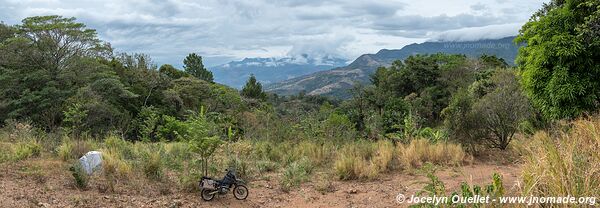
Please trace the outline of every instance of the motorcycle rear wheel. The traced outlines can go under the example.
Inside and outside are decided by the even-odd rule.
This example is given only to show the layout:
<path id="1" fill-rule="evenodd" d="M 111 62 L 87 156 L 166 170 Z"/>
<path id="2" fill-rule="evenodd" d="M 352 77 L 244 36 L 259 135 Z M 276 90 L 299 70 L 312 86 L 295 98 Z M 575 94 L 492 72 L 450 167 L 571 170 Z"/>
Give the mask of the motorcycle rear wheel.
<path id="1" fill-rule="evenodd" d="M 203 200 L 207 201 L 211 201 L 215 197 L 216 193 L 211 193 L 216 191 L 214 190 L 203 189 L 201 192 L 201 196 Z"/>
<path id="2" fill-rule="evenodd" d="M 248 196 L 248 190 L 246 186 L 242 185 L 238 185 L 234 187 L 233 193 L 235 198 L 239 200 L 245 200 Z"/>

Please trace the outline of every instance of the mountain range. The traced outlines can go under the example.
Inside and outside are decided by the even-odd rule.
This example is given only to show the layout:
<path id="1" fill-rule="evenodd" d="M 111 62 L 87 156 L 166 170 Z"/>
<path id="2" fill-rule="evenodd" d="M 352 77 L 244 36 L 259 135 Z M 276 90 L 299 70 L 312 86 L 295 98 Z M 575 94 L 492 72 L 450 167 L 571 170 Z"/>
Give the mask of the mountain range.
<path id="1" fill-rule="evenodd" d="M 257 80 L 266 85 L 294 78 L 300 76 L 347 65 L 348 60 L 329 56 L 321 57 L 314 57 L 304 54 L 296 57 L 270 58 L 246 58 L 240 61 L 235 61 L 209 68 L 213 73 L 216 82 L 240 89 L 245 83 L 250 75 L 254 74 Z"/>
<path id="2" fill-rule="evenodd" d="M 420 54 L 446 53 L 451 54 L 463 54 L 469 57 L 478 57 L 484 54 L 490 55 L 494 55 L 505 60 L 509 64 L 514 65 L 514 61 L 518 50 L 518 46 L 512 42 L 515 37 L 507 37 L 499 39 L 457 42 L 451 41 L 445 41 L 427 42 L 407 45 L 400 49 L 389 50 L 384 48 L 375 54 L 365 54 L 360 56 L 349 65 L 335 68 L 328 70 L 315 72 L 283 81 L 266 85 L 264 90 L 281 95 L 289 95 L 296 94 L 303 91 L 309 95 L 320 95 L 341 98 L 347 98 L 351 95 L 348 91 L 352 87 L 355 82 L 368 83 L 370 75 L 379 67 L 384 66 L 389 66 L 394 60 L 403 60 L 411 55 Z"/>

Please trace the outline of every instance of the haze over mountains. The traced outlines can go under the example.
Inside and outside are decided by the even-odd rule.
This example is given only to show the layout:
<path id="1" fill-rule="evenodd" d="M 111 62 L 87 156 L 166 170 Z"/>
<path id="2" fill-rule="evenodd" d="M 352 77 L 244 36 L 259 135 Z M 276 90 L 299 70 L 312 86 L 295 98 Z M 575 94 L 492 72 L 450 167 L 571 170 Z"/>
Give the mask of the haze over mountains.
<path id="1" fill-rule="evenodd" d="M 478 57 L 484 54 L 497 56 L 504 59 L 508 63 L 513 65 L 518 49 L 517 45 L 513 43 L 514 36 L 498 39 L 456 42 L 428 42 L 417 44 L 411 44 L 399 49 L 390 50 L 386 49 L 381 50 L 375 54 L 364 54 L 359 57 L 349 65 L 332 69 L 331 70 L 321 71 L 290 79 L 280 82 L 266 85 L 266 91 L 283 95 L 289 95 L 296 94 L 303 91 L 310 95 L 321 95 L 342 98 L 348 98 L 350 95 L 348 91 L 355 82 L 368 83 L 370 75 L 380 66 L 389 66 L 394 60 L 402 60 L 414 54 L 431 54 L 435 53 L 464 54 L 469 57 Z"/>
<path id="2" fill-rule="evenodd" d="M 255 75 L 258 81 L 264 84 L 269 84 L 294 78 L 300 76 L 347 65 L 348 60 L 329 56 L 319 57 L 312 57 L 306 54 L 294 57 L 274 58 L 246 58 L 240 61 L 234 61 L 213 67 L 210 67 L 216 81 L 229 86 L 241 89 L 251 74 Z"/>

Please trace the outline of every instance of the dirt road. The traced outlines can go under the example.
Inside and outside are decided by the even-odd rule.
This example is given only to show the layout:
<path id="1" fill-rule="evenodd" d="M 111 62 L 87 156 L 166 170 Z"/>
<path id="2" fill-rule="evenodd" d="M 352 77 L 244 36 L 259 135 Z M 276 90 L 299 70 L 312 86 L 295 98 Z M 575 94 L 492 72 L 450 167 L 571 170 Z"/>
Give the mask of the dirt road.
<path id="1" fill-rule="evenodd" d="M 130 183 L 125 186 L 117 186 L 114 193 L 107 192 L 100 181 L 92 182 L 88 190 L 78 190 L 74 185 L 66 164 L 57 160 L 49 161 L 31 160 L 18 163 L 0 165 L 0 207 L 406 207 L 406 204 L 400 204 L 396 202 L 396 196 L 401 193 L 408 197 L 421 189 L 426 178 L 416 174 L 409 174 L 398 172 L 391 172 L 374 181 L 342 181 L 332 180 L 328 191 L 316 191 L 321 186 L 316 183 L 308 182 L 288 192 L 281 191 L 276 175 L 265 177 L 250 184 L 250 194 L 247 200 L 241 201 L 236 200 L 231 194 L 216 198 L 210 202 L 203 202 L 198 193 L 186 193 L 166 185 L 142 183 Z M 491 180 L 491 175 L 496 171 L 503 176 L 504 186 L 510 192 L 515 185 L 519 174 L 519 166 L 514 164 L 497 165 L 492 163 L 475 162 L 474 164 L 455 168 L 444 168 L 437 173 L 440 179 L 445 182 L 447 191 L 457 190 L 461 182 L 465 181 L 471 184 L 488 184 Z"/>

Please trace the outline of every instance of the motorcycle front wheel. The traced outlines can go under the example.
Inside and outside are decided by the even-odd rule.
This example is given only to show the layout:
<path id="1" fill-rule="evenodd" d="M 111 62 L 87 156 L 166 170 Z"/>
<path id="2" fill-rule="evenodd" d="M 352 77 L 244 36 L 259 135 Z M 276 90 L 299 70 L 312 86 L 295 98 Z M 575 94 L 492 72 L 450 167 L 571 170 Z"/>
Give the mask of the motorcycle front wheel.
<path id="1" fill-rule="evenodd" d="M 234 197 L 239 200 L 243 200 L 247 198 L 248 196 L 248 190 L 246 186 L 242 185 L 236 185 L 233 191 Z"/>
<path id="2" fill-rule="evenodd" d="M 214 197 L 217 194 L 215 193 L 211 193 L 216 191 L 213 190 L 203 189 L 201 192 L 201 196 L 203 200 L 207 201 L 211 201 Z"/>

